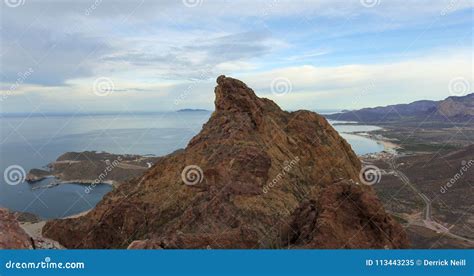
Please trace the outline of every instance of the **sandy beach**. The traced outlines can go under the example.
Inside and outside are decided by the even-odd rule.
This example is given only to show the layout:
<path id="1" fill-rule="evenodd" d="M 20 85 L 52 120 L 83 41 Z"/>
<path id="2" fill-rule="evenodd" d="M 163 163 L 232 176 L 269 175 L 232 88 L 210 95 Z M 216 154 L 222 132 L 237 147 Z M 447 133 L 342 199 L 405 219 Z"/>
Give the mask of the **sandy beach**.
<path id="1" fill-rule="evenodd" d="M 363 137 L 368 138 L 375 141 L 379 144 L 380 144 L 384 147 L 384 151 L 389 153 L 396 154 L 397 154 L 399 149 L 401 149 L 401 146 L 393 141 L 381 135 L 377 134 L 372 134 L 369 132 L 352 132 L 354 133 L 349 133 L 351 134 Z"/>

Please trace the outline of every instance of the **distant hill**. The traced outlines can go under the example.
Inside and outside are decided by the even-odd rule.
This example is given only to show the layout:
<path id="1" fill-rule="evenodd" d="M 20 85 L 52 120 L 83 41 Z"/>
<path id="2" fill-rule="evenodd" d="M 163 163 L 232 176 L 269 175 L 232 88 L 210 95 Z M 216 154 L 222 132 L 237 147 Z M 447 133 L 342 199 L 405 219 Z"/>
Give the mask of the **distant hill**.
<path id="1" fill-rule="evenodd" d="M 368 122 L 385 122 L 405 120 L 414 121 L 427 119 L 438 121 L 466 121 L 474 118 L 474 93 L 468 95 L 459 97 L 453 96 L 441 101 L 436 101 L 422 100 L 407 104 L 390 105 L 384 107 L 366 108 L 358 110 L 341 112 L 341 113 L 326 115 L 327 118 L 337 120 Z"/>
<path id="2" fill-rule="evenodd" d="M 191 109 L 187 108 L 189 109 L 182 109 L 176 111 L 178 112 L 210 112 L 209 110 L 203 109 Z"/>
<path id="3" fill-rule="evenodd" d="M 445 100 L 440 102 L 437 109 L 438 113 L 450 118 L 454 117 L 462 119 L 463 118 L 468 119 L 472 119 L 474 116 L 474 93 L 463 97 L 450 97 Z"/>

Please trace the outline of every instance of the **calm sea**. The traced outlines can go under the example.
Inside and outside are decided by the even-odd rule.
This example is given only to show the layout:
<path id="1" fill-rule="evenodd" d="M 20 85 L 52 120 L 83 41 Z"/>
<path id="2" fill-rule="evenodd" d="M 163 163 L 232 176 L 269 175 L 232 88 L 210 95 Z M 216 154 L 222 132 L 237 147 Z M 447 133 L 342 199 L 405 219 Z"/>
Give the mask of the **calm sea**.
<path id="1" fill-rule="evenodd" d="M 171 112 L 169 113 L 105 115 L 74 115 L 0 117 L 0 172 L 5 172 L 7 168 L 13 165 L 20 166 L 26 173 L 32 168 L 41 168 L 53 161 L 64 152 L 92 150 L 119 153 L 164 155 L 170 153 L 179 148 L 184 148 L 190 139 L 199 132 L 202 126 L 210 116 L 210 112 Z M 83 186 L 76 184 L 60 185 L 53 188 L 31 190 L 36 185 L 45 185 L 53 179 L 47 179 L 32 185 L 25 182 L 17 185 L 8 185 L 3 177 L 0 177 L 0 206 L 13 210 L 32 213 L 44 218 L 55 218 L 68 216 L 82 212 L 92 208 L 111 188 L 107 185 L 101 185 L 88 194 L 84 192 Z M 335 127 L 351 145 L 357 154 L 383 151 L 383 146 L 369 139 L 342 132 L 367 131 L 377 128 L 371 126 L 340 125 Z"/>

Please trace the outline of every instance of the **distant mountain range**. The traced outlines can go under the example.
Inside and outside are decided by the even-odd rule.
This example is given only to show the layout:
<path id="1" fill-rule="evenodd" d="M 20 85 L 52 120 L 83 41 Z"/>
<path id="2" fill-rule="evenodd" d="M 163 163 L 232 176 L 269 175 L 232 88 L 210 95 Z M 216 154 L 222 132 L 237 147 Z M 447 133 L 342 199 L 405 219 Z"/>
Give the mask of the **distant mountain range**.
<path id="1" fill-rule="evenodd" d="M 344 111 L 340 113 L 326 115 L 327 118 L 335 120 L 366 122 L 375 122 L 406 121 L 428 120 L 433 121 L 451 121 L 462 122 L 470 120 L 474 118 L 474 93 L 468 95 L 456 97 L 456 96 L 449 97 L 441 101 L 422 100 L 407 104 L 390 105 L 384 107 L 366 108 L 358 110 L 348 111 Z"/>
<path id="2" fill-rule="evenodd" d="M 182 109 L 176 111 L 178 112 L 210 112 L 209 110 L 203 109 L 195 109 L 185 108 L 187 109 Z"/>

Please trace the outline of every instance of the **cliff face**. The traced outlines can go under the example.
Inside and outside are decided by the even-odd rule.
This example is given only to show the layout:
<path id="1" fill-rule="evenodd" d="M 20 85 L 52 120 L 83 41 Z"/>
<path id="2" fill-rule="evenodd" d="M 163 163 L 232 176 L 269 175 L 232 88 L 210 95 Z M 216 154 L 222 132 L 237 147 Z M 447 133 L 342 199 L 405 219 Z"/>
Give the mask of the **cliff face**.
<path id="1" fill-rule="evenodd" d="M 162 158 L 140 178 L 123 185 L 106 196 L 93 211 L 80 218 L 50 221 L 44 228 L 44 235 L 56 240 L 70 248 L 131 248 L 281 248 L 296 247 L 319 248 L 400 248 L 408 246 L 408 241 L 400 225 L 386 214 L 371 188 L 363 185 L 357 185 L 360 168 L 359 160 L 349 146 L 323 117 L 310 111 L 284 112 L 271 100 L 256 97 L 254 91 L 238 80 L 222 76 L 217 79 L 215 111 L 200 133 L 191 140 L 185 150 Z"/>

